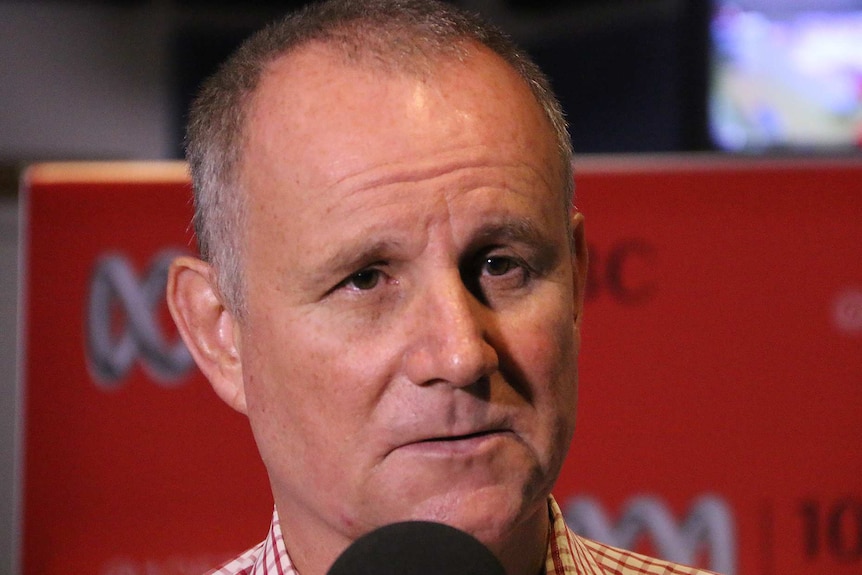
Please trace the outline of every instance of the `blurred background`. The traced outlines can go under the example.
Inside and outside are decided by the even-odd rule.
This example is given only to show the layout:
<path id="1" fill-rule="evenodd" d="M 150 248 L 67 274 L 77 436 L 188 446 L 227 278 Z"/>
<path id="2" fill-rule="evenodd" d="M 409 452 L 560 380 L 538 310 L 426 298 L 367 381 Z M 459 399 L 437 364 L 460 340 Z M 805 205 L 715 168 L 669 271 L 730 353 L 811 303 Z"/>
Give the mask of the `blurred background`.
<path id="1" fill-rule="evenodd" d="M 708 0 L 462 0 L 455 3 L 478 12 L 500 25 L 531 53 L 550 77 L 568 115 L 576 153 L 650 153 L 715 151 L 722 154 L 858 156 L 862 140 L 862 2 L 855 0 L 712 1 Z M 15 479 L 21 454 L 16 453 L 16 349 L 18 274 L 18 178 L 26 164 L 49 160 L 180 159 L 185 110 L 198 84 L 248 33 L 283 12 L 304 3 L 297 0 L 88 0 L 0 0 L 0 387 L 0 575 L 12 572 L 16 509 Z"/>
<path id="2" fill-rule="evenodd" d="M 53 158 L 178 158 L 186 105 L 200 81 L 250 32 L 288 9 L 304 4 L 298 0 L 252 2 L 188 0 L 0 1 L 0 47 L 1 61 L 0 159 L 6 163 Z M 658 151 L 702 149 L 708 145 L 705 133 L 706 37 L 706 2 L 671 0 L 604 1 L 593 0 L 465 0 L 456 3 L 482 13 L 505 29 L 530 51 L 551 77 L 570 117 L 577 151 Z"/>

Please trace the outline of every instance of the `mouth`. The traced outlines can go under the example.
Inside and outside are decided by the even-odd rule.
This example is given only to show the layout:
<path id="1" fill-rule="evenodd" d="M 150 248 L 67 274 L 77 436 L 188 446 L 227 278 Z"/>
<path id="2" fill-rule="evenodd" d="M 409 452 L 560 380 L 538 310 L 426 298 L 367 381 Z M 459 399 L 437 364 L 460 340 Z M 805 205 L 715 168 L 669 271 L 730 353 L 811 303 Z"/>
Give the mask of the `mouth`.
<path id="1" fill-rule="evenodd" d="M 402 445 L 400 449 L 412 453 L 435 456 L 462 456 L 475 455 L 490 449 L 499 442 L 510 436 L 512 432 L 507 429 L 490 429 L 459 435 L 450 435 L 425 438 Z"/>
<path id="2" fill-rule="evenodd" d="M 419 441 L 418 443 L 423 443 L 427 442 L 431 443 L 440 442 L 450 442 L 467 441 L 504 432 L 504 430 L 492 429 L 494 430 L 486 430 L 460 435 L 433 437 Z"/>

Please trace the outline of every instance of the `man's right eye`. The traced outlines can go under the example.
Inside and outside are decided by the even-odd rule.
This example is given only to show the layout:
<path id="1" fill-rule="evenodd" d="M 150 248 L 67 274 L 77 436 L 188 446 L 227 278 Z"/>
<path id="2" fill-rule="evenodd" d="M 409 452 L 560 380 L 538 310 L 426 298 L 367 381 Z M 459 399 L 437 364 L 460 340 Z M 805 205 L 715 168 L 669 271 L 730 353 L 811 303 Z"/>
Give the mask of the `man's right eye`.
<path id="1" fill-rule="evenodd" d="M 343 281 L 339 286 L 358 291 L 365 291 L 370 290 L 376 287 L 382 278 L 382 272 L 377 269 L 365 269 L 350 276 Z"/>

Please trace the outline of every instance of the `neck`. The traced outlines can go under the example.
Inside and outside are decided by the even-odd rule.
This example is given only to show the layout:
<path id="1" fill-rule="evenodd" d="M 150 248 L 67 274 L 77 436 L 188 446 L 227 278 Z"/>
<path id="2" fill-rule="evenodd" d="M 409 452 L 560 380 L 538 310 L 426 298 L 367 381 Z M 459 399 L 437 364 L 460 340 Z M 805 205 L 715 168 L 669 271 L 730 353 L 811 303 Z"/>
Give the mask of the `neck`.
<path id="1" fill-rule="evenodd" d="M 500 561 L 508 575 L 538 575 L 544 572 L 550 528 L 550 521 L 546 503 L 537 509 L 504 543 L 490 547 Z"/>

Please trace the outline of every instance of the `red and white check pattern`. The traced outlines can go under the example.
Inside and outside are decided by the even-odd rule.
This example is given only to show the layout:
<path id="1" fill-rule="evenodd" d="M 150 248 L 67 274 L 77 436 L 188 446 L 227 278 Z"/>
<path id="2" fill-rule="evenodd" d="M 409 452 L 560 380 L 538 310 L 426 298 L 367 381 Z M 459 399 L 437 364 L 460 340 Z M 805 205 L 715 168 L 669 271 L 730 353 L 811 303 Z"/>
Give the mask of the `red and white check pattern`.
<path id="1" fill-rule="evenodd" d="M 281 531 L 277 509 L 273 514 L 270 529 L 265 540 L 215 570 L 211 571 L 206 575 L 299 575 L 292 563 L 287 553 Z"/>
<path id="2" fill-rule="evenodd" d="M 562 513 L 553 498 L 549 498 L 549 511 L 552 524 L 552 533 L 549 541 L 545 568 L 548 575 L 708 575 L 709 572 L 683 566 L 652 558 L 585 539 L 575 534 L 566 526 Z M 269 533 L 264 541 L 214 571 L 210 571 L 207 575 L 299 575 L 288 555 L 282 536 L 277 510 L 273 515 Z"/>
<path id="3" fill-rule="evenodd" d="M 680 565 L 653 558 L 586 539 L 575 534 L 566 525 L 562 514 L 554 498 L 549 499 L 549 508 L 552 524 L 552 536 L 550 537 L 545 568 L 547 574 L 562 575 L 709 575 L 710 572 Z"/>

